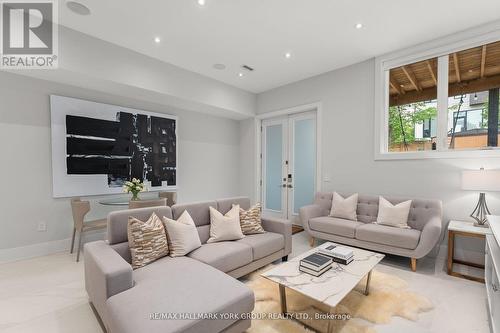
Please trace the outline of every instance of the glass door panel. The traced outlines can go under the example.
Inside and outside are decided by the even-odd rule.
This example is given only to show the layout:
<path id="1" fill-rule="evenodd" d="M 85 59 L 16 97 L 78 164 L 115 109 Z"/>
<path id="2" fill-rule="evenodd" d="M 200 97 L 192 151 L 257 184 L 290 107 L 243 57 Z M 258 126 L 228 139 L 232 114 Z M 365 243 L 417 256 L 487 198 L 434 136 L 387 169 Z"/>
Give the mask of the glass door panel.
<path id="1" fill-rule="evenodd" d="M 283 126 L 280 124 L 266 127 L 266 191 L 266 198 L 265 207 L 270 210 L 281 211 L 282 209 L 282 169 L 283 161 L 282 163 L 283 149 Z"/>
<path id="2" fill-rule="evenodd" d="M 301 207 L 311 204 L 314 198 L 316 181 L 316 142 L 315 117 L 309 117 L 300 119 L 293 120 L 293 142 L 292 146 L 293 152 L 293 159 L 291 159 L 293 179 L 292 195 L 293 199 L 291 206 L 291 214 L 296 215 Z"/>

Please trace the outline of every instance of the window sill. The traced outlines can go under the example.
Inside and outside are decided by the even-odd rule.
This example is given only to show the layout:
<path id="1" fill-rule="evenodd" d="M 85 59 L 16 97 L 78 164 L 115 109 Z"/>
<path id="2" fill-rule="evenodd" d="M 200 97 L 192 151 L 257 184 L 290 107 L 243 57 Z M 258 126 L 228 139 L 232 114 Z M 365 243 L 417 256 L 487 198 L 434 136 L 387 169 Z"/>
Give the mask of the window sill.
<path id="1" fill-rule="evenodd" d="M 407 152 L 395 152 L 387 153 L 375 152 L 375 161 L 382 160 L 405 160 L 428 159 L 435 159 L 478 158 L 500 158 L 500 147 L 498 148 L 478 150 L 463 150 L 429 151 Z"/>

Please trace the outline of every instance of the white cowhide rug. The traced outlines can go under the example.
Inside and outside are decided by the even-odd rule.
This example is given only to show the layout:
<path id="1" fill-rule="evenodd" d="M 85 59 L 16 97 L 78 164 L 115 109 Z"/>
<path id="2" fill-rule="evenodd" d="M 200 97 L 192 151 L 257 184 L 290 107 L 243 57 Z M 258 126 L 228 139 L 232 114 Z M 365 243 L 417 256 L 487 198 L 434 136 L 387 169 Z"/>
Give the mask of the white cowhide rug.
<path id="1" fill-rule="evenodd" d="M 396 316 L 416 321 L 420 312 L 430 311 L 433 307 L 428 299 L 409 290 L 406 282 L 395 276 L 374 271 L 372 275 L 369 296 L 362 294 L 366 281 L 362 280 L 359 285 L 344 298 L 333 311 L 339 314 L 348 314 L 354 319 L 344 320 L 334 320 L 334 332 L 341 333 L 374 333 L 377 331 L 368 323 L 379 324 L 385 324 L 390 322 L 392 317 Z M 267 318 L 269 313 L 279 313 L 280 309 L 278 285 L 260 276 L 263 271 L 272 267 L 271 266 L 250 274 L 246 284 L 254 291 L 256 300 L 255 307 L 253 312 L 261 318 Z M 303 333 L 312 331 L 296 321 L 289 319 L 254 319 L 248 333 Z M 314 318 L 314 313 L 329 311 L 324 305 L 287 289 L 287 303 L 289 312 L 295 312 L 308 313 L 310 318 Z M 307 320 L 303 322 L 321 332 L 327 332 L 328 320 Z M 358 320 L 354 318 L 364 319 L 365 321 Z"/>

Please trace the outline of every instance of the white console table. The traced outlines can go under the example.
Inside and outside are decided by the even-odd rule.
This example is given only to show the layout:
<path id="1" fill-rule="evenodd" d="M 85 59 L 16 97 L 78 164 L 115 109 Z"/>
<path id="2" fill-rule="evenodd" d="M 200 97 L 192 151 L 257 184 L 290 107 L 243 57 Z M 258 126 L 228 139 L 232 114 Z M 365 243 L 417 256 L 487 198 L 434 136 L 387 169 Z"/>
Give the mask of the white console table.
<path id="1" fill-rule="evenodd" d="M 500 333 L 500 285 L 499 281 L 500 271 L 500 248 L 499 244 L 500 238 L 500 216 L 487 216 L 492 234 L 487 234 L 486 237 L 485 262 L 485 280 L 488 303 L 488 307 L 490 319 L 491 329 L 493 333 Z"/>

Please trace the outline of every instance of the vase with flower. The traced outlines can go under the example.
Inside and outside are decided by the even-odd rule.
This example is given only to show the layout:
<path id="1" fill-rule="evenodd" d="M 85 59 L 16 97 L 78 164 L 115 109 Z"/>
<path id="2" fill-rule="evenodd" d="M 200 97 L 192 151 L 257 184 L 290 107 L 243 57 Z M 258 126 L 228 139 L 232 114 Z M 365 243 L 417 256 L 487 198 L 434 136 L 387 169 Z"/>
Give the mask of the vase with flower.
<path id="1" fill-rule="evenodd" d="M 146 189 L 145 185 L 138 179 L 134 178 L 130 181 L 127 181 L 124 183 L 123 190 L 126 193 L 131 193 L 133 197 L 130 199 L 134 201 L 139 200 L 138 194 L 139 196 L 139 193 L 145 191 Z"/>

